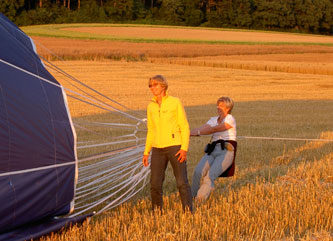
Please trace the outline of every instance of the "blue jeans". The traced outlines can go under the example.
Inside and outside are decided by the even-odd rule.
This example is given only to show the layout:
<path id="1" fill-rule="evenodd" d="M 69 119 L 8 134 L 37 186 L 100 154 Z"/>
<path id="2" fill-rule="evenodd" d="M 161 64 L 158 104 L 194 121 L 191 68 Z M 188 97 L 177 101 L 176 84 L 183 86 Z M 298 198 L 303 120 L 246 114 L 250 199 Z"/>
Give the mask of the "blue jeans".
<path id="1" fill-rule="evenodd" d="M 183 210 L 187 208 L 192 212 L 192 198 L 191 191 L 187 176 L 187 170 L 186 161 L 180 163 L 178 160 L 178 156 L 174 155 L 180 150 L 180 146 L 171 146 L 164 148 L 152 148 L 151 165 L 150 164 L 151 172 L 151 182 L 150 180 L 151 188 L 151 196 L 153 209 L 158 208 L 162 209 L 163 203 L 163 192 L 162 188 L 165 177 L 165 171 L 167 167 L 169 160 L 172 166 L 174 175 L 176 179 L 177 188 L 178 188 L 182 204 Z"/>
<path id="2" fill-rule="evenodd" d="M 197 165 L 194 172 L 193 176 L 192 185 L 192 193 L 193 197 L 195 197 L 200 200 L 204 200 L 208 198 L 211 192 L 214 188 L 214 182 L 224 171 L 230 167 L 233 161 L 234 155 L 234 150 L 221 149 L 221 145 L 219 142 L 215 147 L 214 151 L 209 155 L 205 154 Z"/>

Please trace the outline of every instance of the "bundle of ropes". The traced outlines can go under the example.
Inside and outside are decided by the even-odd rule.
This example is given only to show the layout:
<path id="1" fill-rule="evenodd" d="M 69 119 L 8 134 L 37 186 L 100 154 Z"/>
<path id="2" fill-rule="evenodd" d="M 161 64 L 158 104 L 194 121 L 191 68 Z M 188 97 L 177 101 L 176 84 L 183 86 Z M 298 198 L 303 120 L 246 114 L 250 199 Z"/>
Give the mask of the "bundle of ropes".
<path id="1" fill-rule="evenodd" d="M 146 132 L 146 127 L 144 115 L 134 111 L 92 88 L 75 78 L 40 56 L 43 61 L 45 66 L 57 79 L 63 85 L 62 87 L 71 101 L 77 101 L 81 103 L 81 106 L 87 106 L 99 109 L 102 114 L 87 116 L 73 117 L 72 120 L 77 134 L 78 174 L 77 184 L 75 194 L 75 206 L 74 213 L 70 216 L 74 216 L 92 212 L 99 213 L 113 208 L 129 200 L 135 196 L 146 186 L 150 169 L 142 165 L 142 157 Z M 64 61 L 40 44 L 38 46 L 45 49 L 58 59 Z"/>

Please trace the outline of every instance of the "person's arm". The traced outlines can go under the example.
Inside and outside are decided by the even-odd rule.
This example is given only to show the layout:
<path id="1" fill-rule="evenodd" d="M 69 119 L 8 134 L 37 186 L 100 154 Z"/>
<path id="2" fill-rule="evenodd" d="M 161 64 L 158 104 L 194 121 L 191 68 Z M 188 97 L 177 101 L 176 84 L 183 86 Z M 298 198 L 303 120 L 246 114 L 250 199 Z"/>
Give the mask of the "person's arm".
<path id="1" fill-rule="evenodd" d="M 154 136 L 153 129 L 153 125 L 150 112 L 148 106 L 147 111 L 147 132 L 145 148 L 142 160 L 144 166 L 148 166 L 149 162 L 148 161 L 150 150 L 151 152 L 153 137 Z"/>
<path id="2" fill-rule="evenodd" d="M 205 124 L 197 128 L 192 129 L 190 133 L 192 137 L 193 136 L 207 135 L 212 134 L 218 132 L 224 131 L 229 129 L 233 127 L 227 123 L 223 123 L 216 126 L 213 126 L 213 127 L 208 124 Z"/>
<path id="3" fill-rule="evenodd" d="M 199 136 L 203 134 L 205 134 L 201 132 L 201 130 L 211 127 L 209 124 L 205 124 L 197 128 L 191 129 L 190 134 L 190 136 Z"/>
<path id="4" fill-rule="evenodd" d="M 189 126 L 184 108 L 181 103 L 180 101 L 179 101 L 177 109 L 178 113 L 178 124 L 180 128 L 182 142 L 180 150 L 176 153 L 176 156 L 178 156 L 178 160 L 179 162 L 183 162 L 186 161 L 187 152 L 189 144 L 189 140 L 190 132 Z"/>

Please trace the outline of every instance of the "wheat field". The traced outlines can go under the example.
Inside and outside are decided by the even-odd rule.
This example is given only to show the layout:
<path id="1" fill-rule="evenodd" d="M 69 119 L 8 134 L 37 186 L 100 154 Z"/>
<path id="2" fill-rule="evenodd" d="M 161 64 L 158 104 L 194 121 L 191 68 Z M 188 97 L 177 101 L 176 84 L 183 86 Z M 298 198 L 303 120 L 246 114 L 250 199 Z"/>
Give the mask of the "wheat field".
<path id="1" fill-rule="evenodd" d="M 169 82 L 169 94 L 180 98 L 185 107 L 190 126 L 195 127 L 206 122 L 210 116 L 216 115 L 215 100 L 221 96 L 231 96 L 235 102 L 233 113 L 236 119 L 239 149 L 236 160 L 236 175 L 231 178 L 221 178 L 216 181 L 216 189 L 205 203 L 195 203 L 194 214 L 182 212 L 172 170 L 168 168 L 164 185 L 164 207 L 162 213 L 150 211 L 149 186 L 134 200 L 97 216 L 82 224 L 72 226 L 60 232 L 40 238 L 44 240 L 192 240 L 333 240 L 333 143 L 321 141 L 252 140 L 240 137 L 253 136 L 309 138 L 333 141 L 333 47 L 322 45 L 261 45 L 173 43 L 135 43 L 131 42 L 33 37 L 42 55 L 60 68 L 95 89 L 127 106 L 132 110 L 143 115 L 152 95 L 148 88 L 148 78 L 156 74 L 164 74 Z M 209 137 L 191 137 L 188 158 L 188 170 L 190 183 L 195 165 L 203 154 L 202 149 Z M 69 98 L 69 107 L 73 118 L 106 115 L 103 111 L 85 105 Z M 42 49 L 42 44 L 67 61 L 60 61 Z M 55 77 L 67 88 L 72 87 L 55 72 Z M 79 29 L 100 34 L 101 29 Z M 262 38 L 262 33 L 258 33 L 257 38 Z"/>

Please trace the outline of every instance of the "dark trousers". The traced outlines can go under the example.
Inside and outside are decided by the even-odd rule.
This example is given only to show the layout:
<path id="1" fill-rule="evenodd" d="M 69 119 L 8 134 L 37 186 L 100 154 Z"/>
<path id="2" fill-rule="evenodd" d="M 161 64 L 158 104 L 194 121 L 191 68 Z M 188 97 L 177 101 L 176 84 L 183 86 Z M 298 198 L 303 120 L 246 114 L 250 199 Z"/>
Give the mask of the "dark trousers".
<path id="1" fill-rule="evenodd" d="M 192 198 L 191 191 L 187 176 L 187 172 L 186 161 L 180 163 L 177 159 L 179 157 L 174 155 L 180 150 L 180 146 L 172 146 L 164 148 L 152 148 L 151 165 L 150 164 L 151 172 L 151 193 L 152 203 L 153 209 L 157 208 L 162 209 L 163 203 L 163 192 L 162 188 L 165 177 L 165 173 L 169 160 L 172 166 L 174 175 L 176 179 L 177 188 L 178 188 L 182 204 L 183 210 L 188 209 L 192 212 Z"/>

